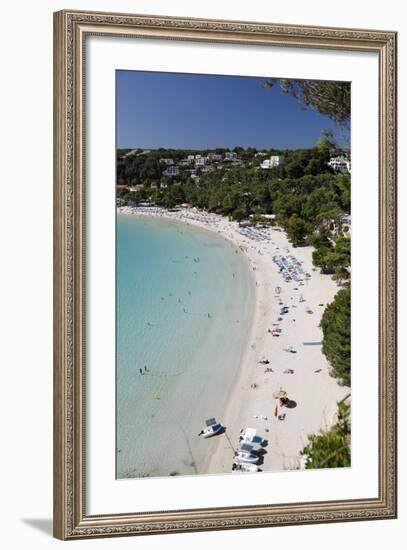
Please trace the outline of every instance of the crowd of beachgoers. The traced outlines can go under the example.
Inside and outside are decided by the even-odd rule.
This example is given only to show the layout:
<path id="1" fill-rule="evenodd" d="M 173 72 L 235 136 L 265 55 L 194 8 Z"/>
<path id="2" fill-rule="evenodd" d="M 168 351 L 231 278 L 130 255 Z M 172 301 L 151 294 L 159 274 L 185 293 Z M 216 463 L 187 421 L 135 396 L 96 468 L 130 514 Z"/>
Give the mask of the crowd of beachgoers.
<path id="1" fill-rule="evenodd" d="M 226 473 L 232 471 L 276 471 L 302 469 L 305 463 L 300 451 L 307 445 L 308 434 L 317 433 L 331 425 L 337 409 L 337 403 L 348 395 L 349 388 L 341 386 L 329 374 L 329 365 L 322 351 L 322 332 L 319 325 L 326 305 L 332 301 L 339 288 L 330 276 L 321 274 L 312 264 L 312 248 L 308 246 L 293 248 L 283 231 L 277 227 L 242 226 L 221 216 L 191 208 L 168 210 L 157 207 L 118 207 L 118 213 L 165 217 L 213 231 L 227 239 L 236 247 L 236 253 L 245 254 L 256 290 L 256 302 L 251 331 L 247 340 L 247 347 L 230 393 L 224 413 L 217 421 L 224 428 L 208 440 L 208 456 L 200 473 Z"/>

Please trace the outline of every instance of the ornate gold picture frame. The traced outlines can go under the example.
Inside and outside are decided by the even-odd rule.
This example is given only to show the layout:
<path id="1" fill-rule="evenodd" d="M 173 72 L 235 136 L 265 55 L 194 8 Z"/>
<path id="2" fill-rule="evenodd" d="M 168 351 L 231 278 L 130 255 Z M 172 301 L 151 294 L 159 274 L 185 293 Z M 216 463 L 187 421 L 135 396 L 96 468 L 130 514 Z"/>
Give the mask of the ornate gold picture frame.
<path id="1" fill-rule="evenodd" d="M 396 518 L 397 511 L 397 483 L 396 414 L 397 410 L 396 353 L 396 33 L 388 31 L 316 27 L 153 16 L 72 11 L 55 12 L 54 19 L 54 536 L 62 539 L 262 527 L 286 525 Z M 378 494 L 376 498 L 367 498 L 318 502 L 256 505 L 136 512 L 90 515 L 87 511 L 86 355 L 86 162 L 85 153 L 86 129 L 84 88 L 86 71 L 85 56 L 87 38 L 94 35 L 136 39 L 143 38 L 257 46 L 324 49 L 352 52 L 371 52 L 378 55 L 379 133 L 378 137 L 379 165 L 379 194 L 377 198 L 379 226 L 378 300 L 379 304 L 378 333 L 379 376 L 378 381 Z"/>

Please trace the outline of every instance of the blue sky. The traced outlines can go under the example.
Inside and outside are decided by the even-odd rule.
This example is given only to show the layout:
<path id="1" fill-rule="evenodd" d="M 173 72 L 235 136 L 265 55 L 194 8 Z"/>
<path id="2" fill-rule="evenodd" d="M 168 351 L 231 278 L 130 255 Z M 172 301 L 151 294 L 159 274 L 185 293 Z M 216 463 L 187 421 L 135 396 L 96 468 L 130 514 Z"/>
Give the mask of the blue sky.
<path id="1" fill-rule="evenodd" d="M 269 90 L 263 87 L 266 78 L 230 76 L 196 75 L 171 73 L 127 71 L 117 71 L 117 148 L 173 148 L 200 149 L 222 147 L 232 148 L 236 146 L 280 149 L 313 147 L 324 129 L 334 129 L 330 119 L 311 110 L 301 110 L 297 100 L 281 92 L 278 85 Z"/>

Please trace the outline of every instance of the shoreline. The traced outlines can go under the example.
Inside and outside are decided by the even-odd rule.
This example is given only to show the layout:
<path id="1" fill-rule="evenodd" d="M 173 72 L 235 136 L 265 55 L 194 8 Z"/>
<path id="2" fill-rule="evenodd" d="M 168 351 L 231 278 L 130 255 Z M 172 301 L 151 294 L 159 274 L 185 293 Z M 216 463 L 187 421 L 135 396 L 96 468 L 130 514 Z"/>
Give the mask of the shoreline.
<path id="1" fill-rule="evenodd" d="M 261 469 L 265 471 L 280 471 L 300 468 L 300 451 L 306 444 L 308 434 L 315 433 L 329 426 L 336 410 L 336 403 L 351 392 L 349 388 L 339 386 L 336 380 L 330 377 L 328 371 L 329 365 L 318 344 L 323 339 L 319 323 L 325 308 L 339 289 L 336 283 L 329 277 L 312 270 L 312 247 L 293 248 L 283 231 L 277 228 L 261 230 L 262 240 L 253 240 L 242 231 L 237 222 L 231 222 L 219 215 L 206 213 L 194 208 L 169 211 L 156 207 L 119 207 L 118 212 L 122 214 L 167 218 L 212 231 L 229 241 L 246 257 L 255 284 L 254 309 L 250 334 L 229 394 L 223 416 L 217 420 L 226 426 L 226 433 L 208 440 L 208 453 L 200 474 L 231 473 L 234 451 L 238 444 L 240 428 L 252 427 L 269 442 Z M 286 256 L 292 254 L 312 277 L 301 282 L 285 282 L 272 258 L 276 255 Z M 284 408 L 285 418 L 282 422 L 274 416 L 275 401 L 271 394 L 282 386 L 288 393 L 291 408 Z M 290 308 L 278 323 L 279 308 L 278 297 Z M 277 322 L 282 331 L 280 336 L 274 337 L 268 332 Z M 295 346 L 296 354 L 283 351 L 289 345 Z M 271 362 L 267 365 L 262 365 L 258 362 L 264 356 Z M 276 295 L 276 287 L 281 287 L 280 293 Z M 293 370 L 292 374 L 285 373 L 286 369 Z M 313 313 L 307 313 L 306 308 L 310 308 Z M 273 371 L 266 372 L 266 366 Z"/>

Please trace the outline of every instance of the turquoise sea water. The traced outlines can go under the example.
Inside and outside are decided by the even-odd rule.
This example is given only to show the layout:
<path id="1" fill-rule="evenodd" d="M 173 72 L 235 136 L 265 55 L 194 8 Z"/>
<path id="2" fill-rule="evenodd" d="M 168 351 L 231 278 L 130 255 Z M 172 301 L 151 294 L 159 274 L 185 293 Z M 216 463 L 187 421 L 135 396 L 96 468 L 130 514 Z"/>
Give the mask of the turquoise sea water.
<path id="1" fill-rule="evenodd" d="M 207 418 L 214 416 L 220 421 L 249 334 L 254 304 L 254 285 L 247 261 L 234 245 L 211 232 L 171 220 L 118 215 L 117 224 L 117 477 L 163 476 L 173 472 L 183 475 L 199 473 L 209 446 L 207 441 L 196 436 Z"/>

